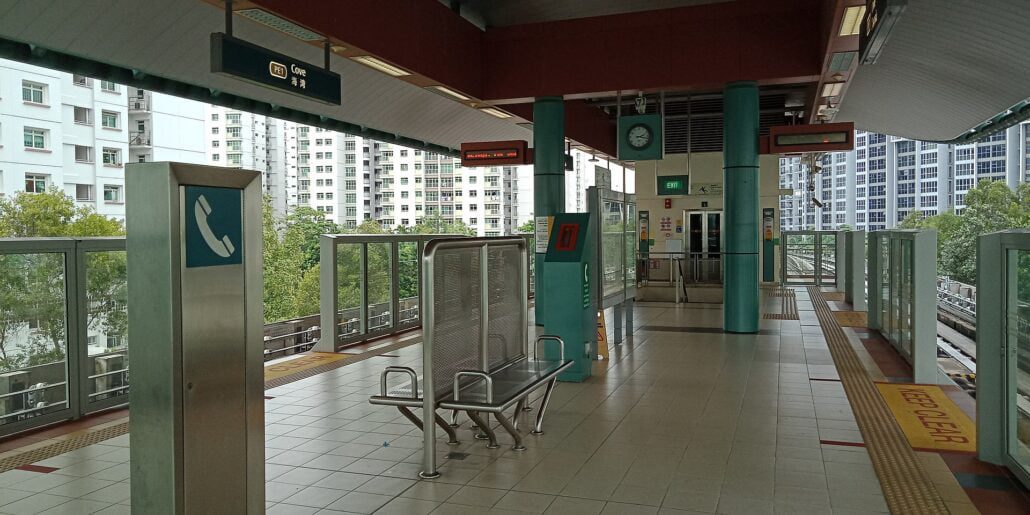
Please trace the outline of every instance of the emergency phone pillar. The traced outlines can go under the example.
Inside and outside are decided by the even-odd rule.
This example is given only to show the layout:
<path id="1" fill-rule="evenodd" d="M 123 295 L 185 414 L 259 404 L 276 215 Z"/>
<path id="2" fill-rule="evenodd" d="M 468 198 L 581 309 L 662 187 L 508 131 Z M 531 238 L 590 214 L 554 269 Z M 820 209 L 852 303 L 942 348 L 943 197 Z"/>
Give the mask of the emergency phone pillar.
<path id="1" fill-rule="evenodd" d="M 131 405 L 132 429 L 130 435 L 132 512 L 143 514 L 264 514 L 264 430 L 262 268 L 262 192 L 259 172 L 163 162 L 128 164 L 126 172 L 127 210 L 128 317 L 133 336 Z"/>
<path id="2" fill-rule="evenodd" d="M 592 362 L 597 354 L 596 322 L 597 310 L 590 278 L 594 275 L 595 253 L 590 228 L 590 215 L 586 213 L 564 213 L 554 215 L 550 238 L 544 259 L 545 263 L 543 288 L 549 300 L 546 306 L 545 333 L 561 337 L 565 344 L 565 358 L 574 360 L 574 364 L 557 378 L 563 381 L 582 381 L 591 376 Z M 555 360 L 559 358 L 557 346 L 549 343 L 545 347 L 546 358 Z"/>

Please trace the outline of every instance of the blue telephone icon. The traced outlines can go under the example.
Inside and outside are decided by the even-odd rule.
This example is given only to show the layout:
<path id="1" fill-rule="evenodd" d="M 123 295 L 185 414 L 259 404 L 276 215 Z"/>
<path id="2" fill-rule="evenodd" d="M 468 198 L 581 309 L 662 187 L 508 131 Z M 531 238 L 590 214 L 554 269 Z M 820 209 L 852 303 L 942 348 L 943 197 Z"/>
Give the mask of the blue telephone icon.
<path id="1" fill-rule="evenodd" d="M 209 225 L 207 220 L 208 216 L 212 213 L 212 209 L 204 195 L 200 195 L 197 199 L 194 206 L 194 212 L 199 230 L 206 243 L 214 253 L 221 257 L 226 258 L 232 255 L 236 249 L 230 238 L 226 235 L 220 239 L 214 234 Z"/>

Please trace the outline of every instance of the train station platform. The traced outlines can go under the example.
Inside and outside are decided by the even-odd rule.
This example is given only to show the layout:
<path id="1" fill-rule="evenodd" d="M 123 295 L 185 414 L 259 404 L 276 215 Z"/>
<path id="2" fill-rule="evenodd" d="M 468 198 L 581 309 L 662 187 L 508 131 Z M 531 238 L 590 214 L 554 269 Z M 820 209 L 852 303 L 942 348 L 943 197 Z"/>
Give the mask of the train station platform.
<path id="1" fill-rule="evenodd" d="M 391 407 L 370 405 L 367 398 L 379 388 L 379 372 L 388 365 L 421 366 L 421 347 L 417 331 L 337 360 L 300 355 L 315 366 L 280 360 L 269 365 L 283 374 L 266 374 L 266 507 L 269 514 L 358 513 L 539 513 L 646 514 L 711 513 L 734 514 L 791 513 L 1027 513 L 1030 497 L 1002 469 L 977 461 L 973 453 L 913 448 L 879 386 L 907 384 L 905 365 L 876 334 L 859 327 L 861 320 L 834 292 L 802 287 L 762 290 L 763 325 L 759 334 L 724 334 L 721 304 L 636 303 L 633 338 L 610 349 L 610 360 L 596 363 L 593 377 L 582 383 L 560 383 L 553 394 L 544 435 L 526 435 L 527 450 L 517 453 L 499 430 L 500 449 L 472 438 L 466 418 L 458 432 L 460 446 L 440 445 L 440 478 L 419 481 L 422 435 Z M 0 453 L 0 513 L 129 513 L 130 471 L 126 419 L 117 418 L 50 440 L 39 441 Z M 972 419 L 971 399 L 957 387 L 941 391 Z"/>

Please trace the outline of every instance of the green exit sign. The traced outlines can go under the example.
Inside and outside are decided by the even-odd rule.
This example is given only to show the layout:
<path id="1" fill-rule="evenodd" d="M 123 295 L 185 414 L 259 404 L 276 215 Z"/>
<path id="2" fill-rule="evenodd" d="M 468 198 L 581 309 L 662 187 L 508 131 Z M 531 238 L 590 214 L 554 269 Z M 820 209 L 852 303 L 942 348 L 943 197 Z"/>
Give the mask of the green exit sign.
<path id="1" fill-rule="evenodd" d="M 657 194 L 660 196 L 687 195 L 689 190 L 689 186 L 688 175 L 674 175 L 672 176 L 659 176 L 657 182 Z"/>

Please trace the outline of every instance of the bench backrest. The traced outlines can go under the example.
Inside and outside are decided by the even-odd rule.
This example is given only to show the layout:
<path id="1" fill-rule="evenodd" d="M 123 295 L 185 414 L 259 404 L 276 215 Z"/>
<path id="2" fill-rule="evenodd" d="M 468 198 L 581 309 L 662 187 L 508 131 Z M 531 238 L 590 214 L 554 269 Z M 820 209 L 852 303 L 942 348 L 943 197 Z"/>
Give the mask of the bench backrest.
<path id="1" fill-rule="evenodd" d="M 423 256 L 423 355 L 424 396 L 440 396 L 448 394 L 453 388 L 454 373 L 463 370 L 478 370 L 493 371 L 511 362 L 525 357 L 528 349 L 527 249 L 524 238 L 494 237 L 437 239 L 427 243 Z"/>

